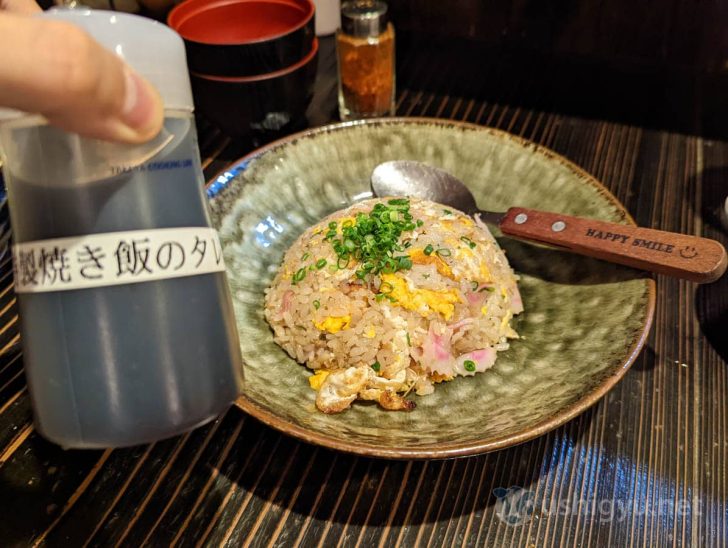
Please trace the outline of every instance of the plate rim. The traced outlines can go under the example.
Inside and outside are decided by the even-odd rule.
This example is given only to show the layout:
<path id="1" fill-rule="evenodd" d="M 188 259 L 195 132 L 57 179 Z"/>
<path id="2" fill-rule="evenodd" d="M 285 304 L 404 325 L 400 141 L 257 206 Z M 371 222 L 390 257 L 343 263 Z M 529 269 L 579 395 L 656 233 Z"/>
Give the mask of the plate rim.
<path id="1" fill-rule="evenodd" d="M 599 401 L 618 383 L 630 368 L 642 350 L 649 334 L 654 317 L 656 298 L 656 285 L 654 276 L 646 276 L 648 291 L 646 317 L 639 336 L 630 347 L 627 358 L 616 370 L 583 396 L 558 413 L 519 432 L 481 441 L 436 444 L 421 446 L 414 449 L 402 448 L 388 448 L 366 443 L 347 443 L 339 438 L 310 430 L 283 419 L 268 409 L 247 398 L 243 391 L 234 404 L 246 413 L 278 431 L 305 442 L 347 453 L 362 456 L 401 460 L 436 460 L 472 456 L 499 450 L 524 443 L 554 430 L 580 415 Z M 242 165 L 246 170 L 251 161 L 283 146 L 294 143 L 300 139 L 361 126 L 394 125 L 428 125 L 457 127 L 469 130 L 487 132 L 521 145 L 560 163 L 593 187 L 616 207 L 628 225 L 637 225 L 624 205 L 595 177 L 567 158 L 544 146 L 527 139 L 496 128 L 463 121 L 426 117 L 387 117 L 341 122 L 308 129 L 283 137 L 256 149 L 229 164 L 210 178 L 205 187 L 208 192 L 208 199 L 212 199 L 227 187 L 240 170 L 234 169 Z M 211 193 L 211 189 L 221 178 L 225 179 L 220 188 Z"/>

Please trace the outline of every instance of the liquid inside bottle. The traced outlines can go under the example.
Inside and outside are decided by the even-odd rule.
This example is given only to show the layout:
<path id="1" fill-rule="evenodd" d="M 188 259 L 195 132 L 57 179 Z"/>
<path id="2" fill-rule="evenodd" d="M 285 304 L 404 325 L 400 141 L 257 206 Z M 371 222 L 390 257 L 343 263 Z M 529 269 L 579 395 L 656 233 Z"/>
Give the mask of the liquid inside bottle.
<path id="1" fill-rule="evenodd" d="M 172 436 L 215 418 L 235 400 L 242 387 L 242 363 L 229 290 L 224 271 L 138 283 L 18 295 L 25 366 L 39 433 L 65 447 L 104 447 L 134 445 Z M 135 169 L 117 169 L 106 179 L 78 183 L 60 180 L 49 169 L 21 170 L 34 175 L 31 180 L 16 177 L 10 169 L 6 173 L 14 243 L 114 232 L 183 227 L 210 227 L 210 221 L 203 186 L 192 115 L 167 117 L 164 128 L 174 137 L 160 152 Z M 47 125 L 15 130 L 15 139 L 36 143 L 43 150 L 60 150 L 69 146 L 64 133 Z M 135 261 L 145 261 L 143 241 L 133 255 Z"/>

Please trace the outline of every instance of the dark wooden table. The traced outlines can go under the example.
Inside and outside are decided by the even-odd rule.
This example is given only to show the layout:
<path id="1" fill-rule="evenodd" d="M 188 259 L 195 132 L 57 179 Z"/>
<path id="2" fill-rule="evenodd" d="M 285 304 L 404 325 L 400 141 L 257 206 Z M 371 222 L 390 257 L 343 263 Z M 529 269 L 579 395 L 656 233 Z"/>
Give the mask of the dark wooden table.
<path id="1" fill-rule="evenodd" d="M 656 314 L 648 345 L 621 383 L 587 413 L 545 436 L 512 449 L 461 460 L 426 462 L 394 462 L 349 456 L 297 442 L 234 409 L 214 423 L 183 436 L 147 446 L 108 451 L 64 451 L 40 438 L 33 428 L 30 402 L 23 374 L 10 265 L 6 259 L 0 273 L 0 481 L 0 545 L 139 545 L 372 546 L 410 545 L 533 546 L 725 546 L 728 541 L 728 400 L 728 279 L 704 287 L 659 276 Z M 402 55 L 397 108 L 399 114 L 451 118 L 501 128 L 554 149 L 595 175 L 624 203 L 640 225 L 708 236 L 728 244 L 728 231 L 720 225 L 719 213 L 728 191 L 728 142 L 604 120 L 573 117 L 551 110 L 525 107 L 506 91 L 492 99 L 475 92 L 500 74 L 478 74 L 473 88 L 450 85 L 455 69 L 415 54 Z M 335 70 L 330 39 L 322 49 L 319 78 L 309 118 L 311 126 L 329 122 L 335 115 Z M 208 177 L 250 146 L 236 143 L 200 124 L 202 154 Z M 519 525 L 506 525 L 498 516 L 494 489 L 515 486 L 532 493 L 534 509 Z"/>

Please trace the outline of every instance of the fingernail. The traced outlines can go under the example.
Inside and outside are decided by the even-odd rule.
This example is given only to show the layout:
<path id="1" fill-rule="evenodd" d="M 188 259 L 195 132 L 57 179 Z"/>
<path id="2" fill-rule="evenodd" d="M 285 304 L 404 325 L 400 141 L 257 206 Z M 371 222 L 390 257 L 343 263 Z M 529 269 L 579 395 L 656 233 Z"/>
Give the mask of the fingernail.
<path id="1" fill-rule="evenodd" d="M 141 136 L 151 136 L 158 131 L 161 124 L 162 112 L 161 100 L 155 89 L 131 69 L 125 66 L 125 99 L 121 115 L 122 122 L 135 132 Z"/>

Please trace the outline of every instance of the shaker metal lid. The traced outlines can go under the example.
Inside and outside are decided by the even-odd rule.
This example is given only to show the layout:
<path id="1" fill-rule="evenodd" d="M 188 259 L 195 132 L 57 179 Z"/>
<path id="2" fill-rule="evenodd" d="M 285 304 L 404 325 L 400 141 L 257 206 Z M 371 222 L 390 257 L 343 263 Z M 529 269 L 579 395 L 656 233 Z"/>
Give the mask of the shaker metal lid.
<path id="1" fill-rule="evenodd" d="M 386 3 L 382 1 L 377 1 L 355 0 L 343 2 L 341 9 L 341 19 L 342 31 L 347 34 L 357 37 L 374 37 L 378 36 L 385 31 L 388 23 L 387 10 L 388 8 Z"/>

